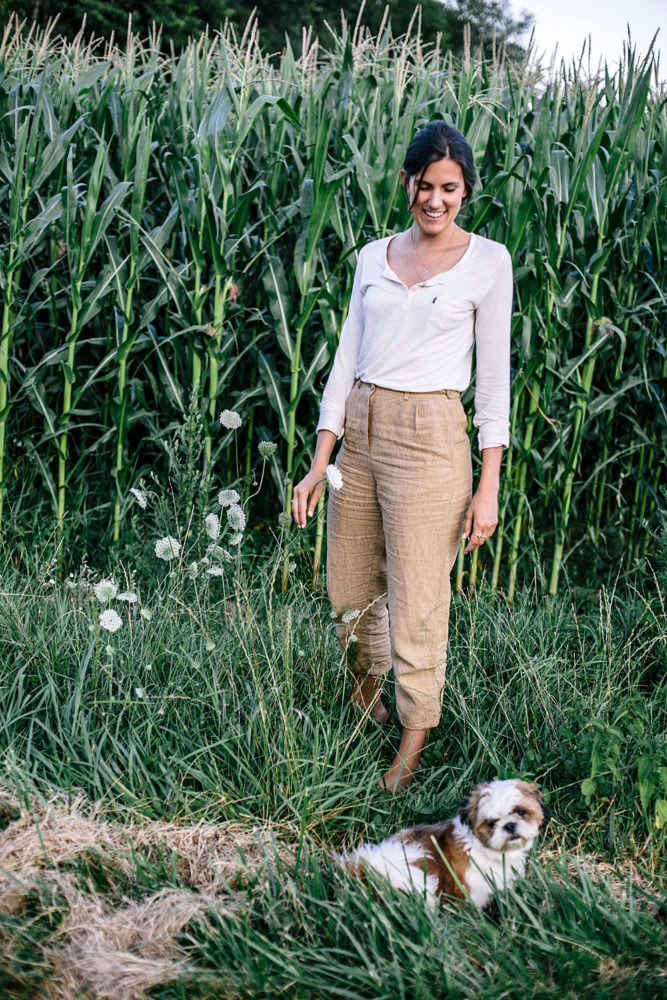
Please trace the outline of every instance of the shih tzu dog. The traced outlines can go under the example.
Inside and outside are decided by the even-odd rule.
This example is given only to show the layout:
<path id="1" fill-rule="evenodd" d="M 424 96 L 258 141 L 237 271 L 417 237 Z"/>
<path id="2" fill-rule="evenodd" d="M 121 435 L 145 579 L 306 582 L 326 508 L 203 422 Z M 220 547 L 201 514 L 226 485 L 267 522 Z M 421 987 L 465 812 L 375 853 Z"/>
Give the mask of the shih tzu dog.
<path id="1" fill-rule="evenodd" d="M 480 907 L 485 907 L 492 898 L 494 885 L 499 889 L 511 888 L 517 876 L 524 874 L 527 855 L 537 835 L 548 821 L 549 815 L 537 786 L 513 779 L 488 782 L 478 785 L 460 805 L 458 815 L 441 823 L 401 831 L 378 844 L 362 844 L 354 850 L 338 856 L 337 862 L 362 880 L 371 868 L 389 880 L 394 887 L 407 891 L 416 890 L 425 892 L 427 901 L 434 906 L 442 897 L 469 898 Z"/>

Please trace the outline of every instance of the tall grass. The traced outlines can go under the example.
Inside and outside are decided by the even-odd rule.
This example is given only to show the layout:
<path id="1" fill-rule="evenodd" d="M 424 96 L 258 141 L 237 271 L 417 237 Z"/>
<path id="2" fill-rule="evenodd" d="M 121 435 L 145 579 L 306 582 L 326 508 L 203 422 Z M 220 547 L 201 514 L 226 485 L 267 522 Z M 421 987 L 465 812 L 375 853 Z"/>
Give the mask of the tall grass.
<path id="1" fill-rule="evenodd" d="M 199 996 L 484 997 L 657 997 L 664 984 L 661 888 L 664 884 L 667 620 L 663 601 L 653 592 L 607 592 L 577 609 L 561 596 L 547 602 L 525 587 L 512 605 L 487 591 L 453 601 L 450 653 L 442 722 L 427 744 L 417 784 L 396 801 L 376 788 L 399 736 L 390 682 L 384 692 L 393 714 L 389 727 L 375 727 L 350 704 L 344 666 L 326 604 L 293 574 L 294 541 L 280 534 L 273 559 L 247 579 L 238 559 L 220 577 L 194 573 L 188 559 L 202 549 L 194 528 L 181 561 L 153 562 L 156 507 L 149 508 L 133 562 L 116 567 L 116 581 L 139 597 L 135 604 L 112 599 L 124 622 L 113 635 L 101 628 L 95 575 L 86 565 L 64 581 L 50 575 L 55 562 L 4 559 L 0 582 L 0 752 L 1 758 L 0 987 L 7 996 L 108 996 L 111 989 L 166 998 Z M 362 837 L 379 838 L 399 827 L 450 816 L 473 782 L 512 774 L 539 781 L 554 815 L 525 879 L 487 915 L 468 907 L 432 911 L 421 896 L 359 885 L 332 865 L 331 852 Z M 290 562 L 287 591 L 279 583 L 286 557 Z"/>
<path id="2" fill-rule="evenodd" d="M 206 432 L 201 475 L 228 478 L 236 456 L 213 430 L 218 410 L 232 404 L 247 416 L 241 466 L 250 469 L 257 438 L 273 438 L 281 445 L 272 462 L 276 509 L 289 509 L 291 483 L 309 462 L 319 395 L 345 316 L 357 254 L 364 242 L 408 224 L 397 178 L 405 148 L 417 126 L 438 115 L 455 123 L 471 141 L 483 184 L 463 224 L 508 245 L 515 263 L 512 430 L 498 533 L 469 571 L 461 562 L 459 583 L 483 574 L 513 597 L 518 579 L 540 575 L 551 594 L 571 568 L 593 583 L 598 567 L 631 569 L 650 543 L 642 518 L 654 511 L 665 432 L 665 358 L 660 339 L 665 320 L 665 113 L 656 67 L 627 47 L 618 68 L 588 79 L 577 66 L 562 65 L 549 77 L 469 55 L 460 62 L 438 51 L 425 52 L 416 33 L 396 41 L 387 28 L 375 39 L 359 26 L 332 35 L 328 52 L 306 40 L 300 54 L 287 48 L 277 66 L 267 63 L 252 23 L 243 37 L 204 37 L 170 58 L 130 34 L 125 49 L 64 42 L 17 29 L 12 21 L 0 45 L 0 235 L 2 314 L 0 354 L 0 505 L 0 522 L 15 532 L 25 509 L 60 523 L 66 550 L 81 553 L 114 539 L 121 545 L 130 510 L 129 486 L 165 461 L 163 443 L 197 392 Z"/>

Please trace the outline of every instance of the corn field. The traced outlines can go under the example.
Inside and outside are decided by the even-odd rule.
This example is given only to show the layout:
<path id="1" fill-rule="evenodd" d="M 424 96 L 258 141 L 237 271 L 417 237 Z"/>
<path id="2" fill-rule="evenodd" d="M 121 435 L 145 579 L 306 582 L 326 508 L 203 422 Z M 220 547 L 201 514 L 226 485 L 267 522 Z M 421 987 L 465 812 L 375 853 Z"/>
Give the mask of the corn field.
<path id="1" fill-rule="evenodd" d="M 278 63 L 266 60 L 252 22 L 240 40 L 231 33 L 200 39 L 181 54 L 165 55 L 154 41 L 128 36 L 125 46 L 65 42 L 9 23 L 0 46 L 0 531 L 30 533 L 36 522 L 52 524 L 72 551 L 120 541 L 134 501 L 128 490 L 152 470 L 166 469 L 165 444 L 195 401 L 203 426 L 202 476 L 228 483 L 238 456 L 242 473 L 252 468 L 260 440 L 279 442 L 273 462 L 273 517 L 290 503 L 291 483 L 309 464 L 320 395 L 346 313 L 358 251 L 363 243 L 409 224 L 398 181 L 404 151 L 417 128 L 436 116 L 452 122 L 471 142 L 482 181 L 466 213 L 463 226 L 507 244 L 515 264 L 511 445 L 505 457 L 499 530 L 478 559 L 459 563 L 458 584 L 486 581 L 512 596 L 521 578 L 537 576 L 553 594 L 566 574 L 591 584 L 604 574 L 632 569 L 651 543 L 647 525 L 659 499 L 667 437 L 665 307 L 667 120 L 655 64 L 626 47 L 619 68 L 588 79 L 573 65 L 545 75 L 467 55 L 461 60 L 421 48 L 418 31 L 402 40 L 343 27 L 324 52 L 305 35 L 302 53 L 285 50 Z M 244 415 L 237 456 L 215 418 L 227 406 Z"/>

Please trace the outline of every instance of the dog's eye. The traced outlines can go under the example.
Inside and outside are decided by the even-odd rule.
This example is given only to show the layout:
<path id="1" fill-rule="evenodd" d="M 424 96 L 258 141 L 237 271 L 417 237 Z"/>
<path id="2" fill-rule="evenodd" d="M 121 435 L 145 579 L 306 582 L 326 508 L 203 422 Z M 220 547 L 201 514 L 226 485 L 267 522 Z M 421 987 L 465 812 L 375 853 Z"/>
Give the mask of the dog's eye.
<path id="1" fill-rule="evenodd" d="M 525 809 L 520 808 L 516 808 L 515 810 L 516 816 L 517 814 L 520 818 L 524 818 L 527 814 Z"/>
<path id="2" fill-rule="evenodd" d="M 487 826 L 491 829 L 493 829 L 497 823 L 497 820 L 495 820 L 487 819 L 485 822 Z"/>

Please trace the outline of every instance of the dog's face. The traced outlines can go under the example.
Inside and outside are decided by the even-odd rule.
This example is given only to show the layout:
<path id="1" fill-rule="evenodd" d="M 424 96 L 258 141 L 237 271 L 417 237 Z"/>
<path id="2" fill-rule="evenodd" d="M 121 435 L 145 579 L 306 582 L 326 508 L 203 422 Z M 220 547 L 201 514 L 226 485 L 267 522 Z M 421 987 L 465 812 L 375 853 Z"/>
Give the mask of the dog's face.
<path id="1" fill-rule="evenodd" d="M 479 784 L 459 807 L 460 820 L 469 827 L 481 843 L 490 850 L 501 852 L 529 849 L 536 836 L 548 821 L 549 815 L 537 786 L 514 779 Z"/>

